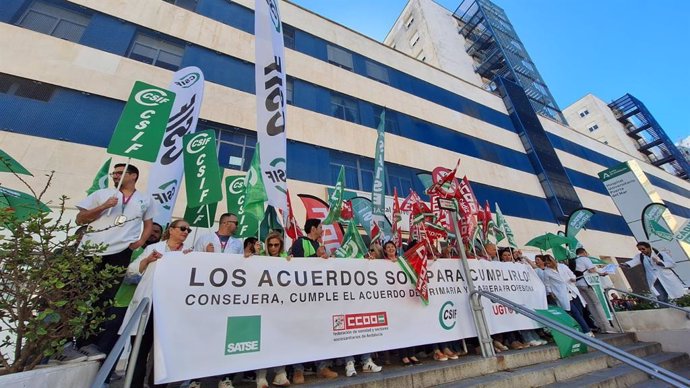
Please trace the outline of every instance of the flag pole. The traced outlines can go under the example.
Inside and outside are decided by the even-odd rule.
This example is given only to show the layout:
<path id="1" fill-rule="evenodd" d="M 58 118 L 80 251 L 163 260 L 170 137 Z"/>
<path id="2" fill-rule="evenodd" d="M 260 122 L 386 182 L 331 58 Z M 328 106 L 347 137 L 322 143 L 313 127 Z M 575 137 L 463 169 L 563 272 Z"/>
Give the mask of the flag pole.
<path id="1" fill-rule="evenodd" d="M 131 161 L 131 157 L 129 158 L 128 158 L 124 168 L 123 170 L 123 174 L 122 174 L 119 182 L 116 188 L 116 195 L 119 190 L 120 190 L 123 180 Z M 112 211 L 112 207 L 108 209 L 107 216 L 111 216 L 110 215 Z M 123 197 L 123 201 L 124 203 L 124 199 Z"/>

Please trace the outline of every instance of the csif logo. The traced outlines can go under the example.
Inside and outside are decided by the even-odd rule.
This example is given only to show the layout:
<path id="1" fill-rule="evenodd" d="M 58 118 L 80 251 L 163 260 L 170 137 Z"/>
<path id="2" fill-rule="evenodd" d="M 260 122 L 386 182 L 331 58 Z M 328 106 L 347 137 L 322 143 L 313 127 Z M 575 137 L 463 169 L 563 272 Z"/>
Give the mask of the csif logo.
<path id="1" fill-rule="evenodd" d="M 279 33 L 281 32 L 281 23 L 278 8 L 277 0 L 266 0 L 266 2 L 269 7 L 269 11 L 271 19 L 271 23 L 272 23 L 276 32 Z"/>
<path id="2" fill-rule="evenodd" d="M 443 329 L 448 330 L 453 329 L 456 323 L 457 317 L 457 312 L 452 301 L 446 301 L 441 307 L 439 311 L 439 323 Z"/>
<path id="3" fill-rule="evenodd" d="M 202 151 L 207 144 L 211 141 L 211 137 L 206 133 L 202 132 L 194 136 L 189 142 L 186 149 L 189 154 L 196 154 Z"/>
<path id="4" fill-rule="evenodd" d="M 244 194 L 245 188 L 245 184 L 244 179 L 237 179 L 233 181 L 231 185 L 229 185 L 228 190 L 230 193 L 235 195 Z"/>
<path id="5" fill-rule="evenodd" d="M 146 106 L 157 106 L 163 103 L 170 101 L 170 98 L 168 98 L 168 94 L 163 90 L 150 88 L 139 91 L 135 96 L 135 100 L 138 104 Z"/>
<path id="6" fill-rule="evenodd" d="M 175 84 L 183 88 L 188 88 L 195 84 L 200 78 L 200 77 L 199 73 L 195 72 L 193 72 L 183 76 L 178 80 L 174 81 Z"/>
<path id="7" fill-rule="evenodd" d="M 225 355 L 230 355 L 254 352 L 260 352 L 261 334 L 261 316 L 233 316 L 227 318 L 227 323 L 225 347 Z"/>

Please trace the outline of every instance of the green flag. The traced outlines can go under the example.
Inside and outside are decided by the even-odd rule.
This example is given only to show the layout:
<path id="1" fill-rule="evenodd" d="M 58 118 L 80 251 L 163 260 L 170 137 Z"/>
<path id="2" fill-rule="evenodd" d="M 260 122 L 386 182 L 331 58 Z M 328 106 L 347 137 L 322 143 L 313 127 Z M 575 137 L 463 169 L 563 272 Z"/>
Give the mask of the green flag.
<path id="1" fill-rule="evenodd" d="M 203 205 L 196 208 L 192 208 L 186 207 L 183 218 L 188 221 L 191 226 L 206 228 L 210 228 L 214 223 L 218 203 L 211 203 L 213 204 Z"/>
<path id="2" fill-rule="evenodd" d="M 325 225 L 332 224 L 338 221 L 342 210 L 343 198 L 343 194 L 345 186 L 345 177 L 344 166 L 341 165 L 337 181 L 335 187 L 333 191 L 329 197 L 329 212 L 327 216 L 323 222 Z"/>
<path id="3" fill-rule="evenodd" d="M 111 138 L 107 151 L 108 153 L 151 162 L 156 161 L 168 122 L 173 105 L 175 94 L 171 91 L 141 82 L 136 81 Z"/>
<path id="4" fill-rule="evenodd" d="M 241 175 L 236 176 L 229 176 L 225 178 L 225 192 L 227 211 L 236 215 L 241 216 L 240 212 L 241 206 L 244 202 L 245 194 L 245 176 Z"/>
<path id="5" fill-rule="evenodd" d="M 265 215 L 260 225 L 259 234 L 262 239 L 266 236 L 272 231 L 284 230 L 282 226 L 278 220 L 278 215 L 274 207 L 270 205 L 267 205 Z"/>
<path id="6" fill-rule="evenodd" d="M 256 236 L 260 223 L 263 219 L 265 214 L 265 203 L 268 199 L 262 179 L 260 163 L 260 144 L 257 143 L 250 166 L 245 178 L 245 195 L 244 202 L 240 210 L 241 215 L 238 236 L 245 237 Z"/>
<path id="7" fill-rule="evenodd" d="M 221 172 L 218 162 L 216 147 L 216 139 L 214 130 L 207 130 L 189 134 L 183 137 L 183 150 L 184 172 L 187 200 L 187 207 L 196 208 L 206 204 L 216 203 L 222 199 L 223 191 L 221 184 Z"/>
<path id="8" fill-rule="evenodd" d="M 592 210 L 585 208 L 579 208 L 572 212 L 568 219 L 566 226 L 566 230 L 565 235 L 568 237 L 573 237 L 577 235 L 580 230 L 584 228 L 584 226 L 594 214 Z"/>
<path id="9" fill-rule="evenodd" d="M 497 242 L 502 240 L 506 235 L 508 240 L 509 245 L 517 249 L 517 244 L 515 241 L 513 232 L 502 213 L 498 204 L 499 203 L 495 203 L 496 221 L 496 226 L 499 232 L 497 232 Z"/>
<path id="10" fill-rule="evenodd" d="M 109 158 L 98 171 L 93 181 L 91 186 L 87 190 L 87 196 L 98 190 L 103 189 L 108 187 L 109 177 L 109 171 L 112 158 Z"/>
<path id="11" fill-rule="evenodd" d="M 642 210 L 642 222 L 644 231 L 648 239 L 651 239 L 651 235 L 655 235 L 667 241 L 672 241 L 674 237 L 673 233 L 659 222 L 663 217 L 663 213 L 668 209 L 663 203 L 650 203 Z"/>
<path id="12" fill-rule="evenodd" d="M 366 246 L 362 238 L 357 229 L 355 221 L 350 221 L 348 225 L 342 244 L 335 252 L 335 256 L 339 258 L 363 258 L 367 250 Z"/>
<path id="13" fill-rule="evenodd" d="M 580 342 L 563 334 L 556 329 L 550 329 L 551 333 L 558 347 L 562 359 L 578 353 L 587 353 L 587 346 Z M 580 327 L 572 317 L 559 307 L 551 305 L 549 305 L 547 310 L 536 310 L 536 313 L 545 317 L 550 318 L 568 327 L 581 331 Z"/>

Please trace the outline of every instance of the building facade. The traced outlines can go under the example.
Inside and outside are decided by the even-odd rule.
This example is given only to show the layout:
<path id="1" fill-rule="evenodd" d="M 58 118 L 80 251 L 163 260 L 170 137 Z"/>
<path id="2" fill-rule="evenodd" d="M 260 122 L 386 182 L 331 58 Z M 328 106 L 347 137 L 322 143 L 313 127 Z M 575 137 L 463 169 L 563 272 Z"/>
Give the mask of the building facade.
<path id="1" fill-rule="evenodd" d="M 501 80 L 495 92 L 486 91 L 471 65 L 471 56 L 457 62 L 471 67 L 451 72 L 392 48 L 288 2 L 280 2 L 286 46 L 285 60 L 288 74 L 287 147 L 288 184 L 298 219 L 304 221 L 304 212 L 295 194 L 304 193 L 326 198 L 326 188 L 334 185 L 341 165 L 345 166 L 347 189 L 371 193 L 377 121 L 382 109 L 386 109 L 386 152 L 387 194 L 406 195 L 411 187 L 421 194 L 423 188 L 415 175 L 442 166 L 452 167 L 461 157 L 460 173 L 468 176 L 480 201 L 499 202 L 521 245 L 536 235 L 563 229 L 563 217 L 576 206 L 590 207 L 598 213 L 579 237 L 592 254 L 631 257 L 636 242 L 596 173 L 632 158 L 630 153 L 586 136 L 555 119 L 535 114 L 528 94 L 515 81 Z M 255 127 L 253 5 L 252 0 L 121 0 L 113 3 L 96 0 L 5 0 L 0 10 L 0 146 L 34 173 L 33 184 L 44 182 L 43 174 L 55 170 L 55 178 L 45 197 L 55 205 L 60 194 L 70 197 L 67 206 L 73 214 L 75 203 L 82 198 L 99 166 L 108 158 L 105 150 L 133 83 L 138 80 L 165 87 L 177 68 L 193 65 L 203 69 L 207 85 L 198 129 L 214 129 L 217 133 L 219 162 L 228 176 L 246 172 L 256 141 Z M 675 217 L 690 218 L 690 183 L 645 163 L 642 167 Z M 174 215 L 183 216 L 185 199 L 181 192 Z M 18 181 L 3 176 L 1 184 L 20 189 Z M 148 166 L 138 163 L 142 169 L 141 181 L 146 182 Z"/>

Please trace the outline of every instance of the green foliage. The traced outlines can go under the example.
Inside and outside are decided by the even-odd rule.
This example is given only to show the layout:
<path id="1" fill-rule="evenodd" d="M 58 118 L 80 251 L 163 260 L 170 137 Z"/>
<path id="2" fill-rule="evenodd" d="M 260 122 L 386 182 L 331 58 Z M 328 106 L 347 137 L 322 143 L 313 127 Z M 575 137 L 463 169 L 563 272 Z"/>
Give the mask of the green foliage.
<path id="1" fill-rule="evenodd" d="M 28 370 L 36 366 L 42 358 L 58 352 L 66 342 L 74 337 L 84 337 L 95 333 L 104 319 L 104 310 L 108 306 L 96 306 L 98 297 L 106 287 L 114 286 L 124 270 L 115 267 L 102 265 L 100 257 L 85 257 L 82 249 L 77 249 L 76 225 L 63 219 L 66 196 L 60 199 L 59 208 L 51 212 L 38 212 L 23 220 L 18 220 L 10 209 L 0 209 L 0 307 L 0 375 Z M 95 252 L 102 252 L 103 247 L 96 247 Z"/>
<path id="2" fill-rule="evenodd" d="M 679 298 L 672 300 L 671 303 L 676 305 L 680 307 L 690 307 L 690 294 L 687 294 Z"/>

